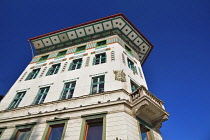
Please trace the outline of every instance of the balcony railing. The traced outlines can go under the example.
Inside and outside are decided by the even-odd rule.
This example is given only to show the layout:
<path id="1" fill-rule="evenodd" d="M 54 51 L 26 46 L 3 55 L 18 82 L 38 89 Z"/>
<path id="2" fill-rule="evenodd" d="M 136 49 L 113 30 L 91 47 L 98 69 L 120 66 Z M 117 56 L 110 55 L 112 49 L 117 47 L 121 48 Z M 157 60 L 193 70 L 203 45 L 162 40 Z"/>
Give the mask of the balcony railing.
<path id="1" fill-rule="evenodd" d="M 145 88 L 144 86 L 140 86 L 139 88 L 130 94 L 131 100 L 131 102 L 135 102 L 139 100 L 144 97 L 148 97 L 150 99 L 163 108 L 164 108 L 163 104 L 165 103 L 159 99 Z"/>

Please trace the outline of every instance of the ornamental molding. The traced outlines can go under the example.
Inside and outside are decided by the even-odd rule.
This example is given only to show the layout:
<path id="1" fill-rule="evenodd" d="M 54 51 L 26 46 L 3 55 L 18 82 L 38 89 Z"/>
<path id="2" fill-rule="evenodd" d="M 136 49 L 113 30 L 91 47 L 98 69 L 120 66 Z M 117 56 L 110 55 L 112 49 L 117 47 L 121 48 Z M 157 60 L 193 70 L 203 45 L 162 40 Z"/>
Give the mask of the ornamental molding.
<path id="1" fill-rule="evenodd" d="M 126 82 L 126 74 L 122 71 L 124 70 L 117 70 L 112 72 L 115 74 L 115 80 L 123 82 Z"/>

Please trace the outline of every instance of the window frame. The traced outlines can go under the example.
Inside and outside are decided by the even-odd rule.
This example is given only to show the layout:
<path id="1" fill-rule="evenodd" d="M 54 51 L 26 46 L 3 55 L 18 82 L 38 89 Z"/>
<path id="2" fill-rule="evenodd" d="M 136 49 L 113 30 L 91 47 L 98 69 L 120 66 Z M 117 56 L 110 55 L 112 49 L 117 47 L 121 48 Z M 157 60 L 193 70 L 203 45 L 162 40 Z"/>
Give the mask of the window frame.
<path id="1" fill-rule="evenodd" d="M 49 55 L 44 55 L 43 57 L 42 55 L 38 62 L 40 62 L 44 61 L 48 59 Z M 45 57 L 46 57 L 46 58 L 45 59 Z"/>
<path id="2" fill-rule="evenodd" d="M 138 90 L 139 85 L 134 82 L 135 81 L 130 80 L 131 90 L 133 93 L 137 88 Z M 136 89 L 134 90 L 133 91 L 132 85 L 136 86 Z"/>
<path id="3" fill-rule="evenodd" d="M 106 116 L 108 112 L 107 111 L 105 112 L 96 113 L 92 114 L 82 115 L 81 118 L 83 118 L 82 123 L 80 134 L 80 136 L 79 140 L 86 140 L 86 138 L 85 138 L 88 131 L 87 130 L 87 121 L 92 120 L 102 119 L 103 121 L 102 137 L 102 140 L 106 140 Z"/>
<path id="4" fill-rule="evenodd" d="M 68 50 L 64 50 L 59 52 L 58 53 L 56 56 L 56 57 L 60 57 L 66 55 L 67 51 Z"/>
<path id="5" fill-rule="evenodd" d="M 76 81 L 72 81 L 70 82 L 64 83 L 64 86 L 61 94 L 60 99 L 61 100 L 69 99 L 73 97 L 73 95 L 76 85 Z M 62 99 L 64 92 L 65 91 L 68 90 L 68 93 L 65 98 L 66 99 Z M 71 97 L 69 98 L 67 98 L 70 93 L 69 92 L 69 91 L 73 89 L 73 92 Z M 67 84 L 71 84 L 71 87 L 69 88 L 65 88 Z M 75 84 L 75 85 L 73 88 L 72 85 L 74 82 Z"/>
<path id="6" fill-rule="evenodd" d="M 96 54 L 94 58 L 93 59 L 93 65 L 97 65 L 102 64 L 107 62 L 107 55 L 104 51 L 104 53 Z M 104 63 L 103 61 L 102 63 L 102 59 L 105 59 Z M 97 64 L 96 61 L 99 60 L 99 61 Z M 101 55 L 105 54 L 104 55 L 104 56 Z M 99 56 L 99 58 L 96 57 Z"/>
<path id="7" fill-rule="evenodd" d="M 132 49 L 130 48 L 126 45 L 125 46 L 126 53 L 127 51 L 129 54 L 133 55 Z"/>
<path id="8" fill-rule="evenodd" d="M 91 81 L 91 85 L 90 94 L 97 94 L 102 93 L 106 90 L 104 90 L 105 88 L 105 75 L 99 75 L 101 76 L 92 77 Z M 104 83 L 102 84 L 104 84 L 103 91 L 103 92 L 99 92 L 99 88 L 100 84 Z M 93 86 L 96 85 L 97 85 L 97 89 L 96 93 L 93 93 Z M 104 81 L 101 82 L 100 79 L 102 76 L 104 79 Z M 94 78 L 95 80 L 97 77 L 97 82 L 96 83 L 92 83 L 94 82 Z"/>
<path id="9" fill-rule="evenodd" d="M 140 140 L 142 140 L 142 137 L 141 132 L 142 134 L 141 129 L 141 125 L 150 131 L 147 132 L 147 135 L 149 135 L 149 139 L 147 140 L 155 140 L 152 130 L 152 126 L 151 126 L 138 117 L 137 118 L 138 124 L 139 134 Z"/>
<path id="10" fill-rule="evenodd" d="M 76 52 L 81 52 L 86 50 L 86 45 L 81 46 L 77 47 L 75 52 L 78 53 Z M 82 48 L 82 49 L 81 50 L 81 48 Z"/>
<path id="11" fill-rule="evenodd" d="M 16 125 L 16 127 L 15 125 L 16 129 L 13 133 L 12 138 L 11 136 L 10 140 L 15 140 L 19 137 L 17 137 L 18 132 L 21 132 L 18 130 L 30 129 L 30 131 L 28 135 L 26 140 L 29 140 L 30 137 L 34 127 L 36 124 L 36 122 L 32 122 L 34 123 L 28 123 L 21 125 L 23 124 L 19 125 Z"/>
<path id="12" fill-rule="evenodd" d="M 44 101 L 50 89 L 50 86 L 47 86 L 47 87 L 43 87 L 39 89 L 38 94 L 36 95 L 34 102 L 33 102 L 33 105 L 38 105 L 38 104 L 41 104 L 44 103 Z M 48 91 L 47 92 L 40 93 L 42 89 L 44 89 L 44 91 L 48 88 Z M 41 96 L 41 98 L 39 99 L 38 103 L 36 104 L 36 102 L 39 96 Z M 43 100 L 43 97 L 44 97 L 44 100 Z M 46 96 L 45 96 L 46 95 Z M 45 97 L 44 96 L 45 96 Z M 42 100 L 43 100 L 43 101 Z M 42 101 L 42 102 L 41 101 Z"/>
<path id="13" fill-rule="evenodd" d="M 41 140 L 47 140 L 48 137 L 49 139 L 49 137 L 51 133 L 50 133 L 52 129 L 52 127 L 50 126 L 60 125 L 64 124 L 63 128 L 62 137 L 61 135 L 61 140 L 63 140 L 65 135 L 66 130 L 69 118 L 68 116 L 67 118 L 63 118 L 59 119 L 48 120 L 46 121 L 47 125 L 46 124 L 45 131 L 44 132 Z"/>
<path id="14" fill-rule="evenodd" d="M 41 69 L 42 68 L 36 68 L 38 69 L 33 69 L 32 72 L 30 72 L 25 80 L 25 81 L 33 79 L 35 79 L 39 73 Z M 35 71 L 35 72 L 34 73 L 34 71 Z M 38 71 L 38 72 L 37 73 L 37 71 Z"/>
<path id="15" fill-rule="evenodd" d="M 58 73 L 61 66 L 61 63 L 57 63 L 59 64 L 55 64 L 50 67 L 46 75 L 46 76 L 53 75 Z M 53 71 L 52 73 L 50 72 Z M 54 68 L 54 66 L 55 66 L 55 67 Z"/>
<path id="16" fill-rule="evenodd" d="M 8 109 L 13 109 L 17 108 L 22 100 L 26 93 L 26 91 L 24 91 L 20 92 L 16 93 L 16 94 L 9 106 Z M 18 94 L 22 94 L 19 96 L 18 98 Z M 18 101 L 15 103 L 13 102 Z M 16 104 L 13 106 L 11 105 Z M 15 106 L 15 107 L 14 108 L 14 106 Z"/>
<path id="17" fill-rule="evenodd" d="M 82 62 L 83 62 L 82 58 L 78 58 L 80 59 L 75 59 L 71 62 L 73 63 L 70 63 L 69 70 L 68 68 L 69 71 L 79 69 L 82 67 Z M 75 64 L 75 68 L 73 70 L 72 68 Z M 75 62 L 76 60 L 76 64 Z M 82 61 L 79 61 L 80 60 Z M 79 66 L 79 67 L 78 68 L 78 66 Z"/>
<path id="18" fill-rule="evenodd" d="M 0 139 L 6 129 L 8 127 L 0 127 Z"/>
<path id="19" fill-rule="evenodd" d="M 96 47 L 98 47 L 103 46 L 107 44 L 107 40 L 103 40 L 101 41 L 96 42 Z M 105 44 L 101 44 L 99 43 L 104 42 L 105 41 Z"/>
<path id="20" fill-rule="evenodd" d="M 134 67 L 134 62 L 128 58 L 127 59 L 128 66 L 131 70 L 135 70 L 134 69 L 135 65 Z"/>

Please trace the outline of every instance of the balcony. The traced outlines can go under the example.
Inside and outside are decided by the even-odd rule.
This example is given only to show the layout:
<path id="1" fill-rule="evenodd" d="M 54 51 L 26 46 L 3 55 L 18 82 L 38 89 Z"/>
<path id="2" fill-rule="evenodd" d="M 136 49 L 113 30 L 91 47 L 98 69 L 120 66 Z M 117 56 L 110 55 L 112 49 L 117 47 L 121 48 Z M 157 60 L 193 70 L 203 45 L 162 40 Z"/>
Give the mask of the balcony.
<path id="1" fill-rule="evenodd" d="M 133 112 L 136 116 L 145 120 L 153 126 L 158 130 L 159 130 L 162 125 L 162 122 L 166 121 L 168 119 L 169 113 L 165 111 L 164 105 L 164 102 L 159 99 L 145 88 L 144 86 L 140 86 L 139 88 L 130 94 L 130 99 L 132 106 Z"/>

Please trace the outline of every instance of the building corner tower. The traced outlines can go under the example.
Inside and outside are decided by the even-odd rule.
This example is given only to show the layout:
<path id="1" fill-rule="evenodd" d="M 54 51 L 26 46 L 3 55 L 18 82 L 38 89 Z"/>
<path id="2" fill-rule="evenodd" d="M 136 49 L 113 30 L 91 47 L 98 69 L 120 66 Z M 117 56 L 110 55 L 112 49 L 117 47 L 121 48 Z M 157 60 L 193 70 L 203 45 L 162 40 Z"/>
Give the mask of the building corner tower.
<path id="1" fill-rule="evenodd" d="M 0 140 L 162 140 L 160 130 L 162 123 L 168 119 L 169 113 L 166 112 L 162 101 L 149 91 L 146 82 L 142 69 L 142 65 L 152 50 L 153 46 L 133 24 L 122 14 L 114 15 L 45 34 L 29 39 L 29 43 L 35 48 L 36 54 L 32 60 L 2 100 L 0 104 Z"/>

